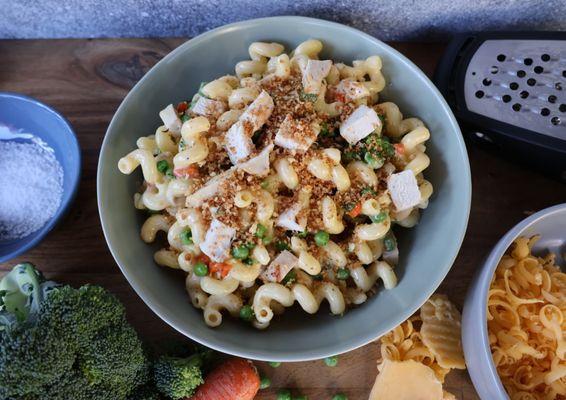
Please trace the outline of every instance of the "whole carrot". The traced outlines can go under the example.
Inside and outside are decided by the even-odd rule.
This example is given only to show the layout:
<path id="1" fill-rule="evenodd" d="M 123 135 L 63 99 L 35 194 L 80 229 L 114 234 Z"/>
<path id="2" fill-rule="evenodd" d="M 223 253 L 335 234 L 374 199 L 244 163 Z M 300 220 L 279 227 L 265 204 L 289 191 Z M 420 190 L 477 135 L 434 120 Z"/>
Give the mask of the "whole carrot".
<path id="1" fill-rule="evenodd" d="M 243 359 L 230 359 L 220 365 L 209 374 L 205 379 L 205 383 L 198 388 L 196 393 L 191 398 L 186 400 L 253 400 L 260 387 L 260 380 L 257 371 L 251 362 Z"/>

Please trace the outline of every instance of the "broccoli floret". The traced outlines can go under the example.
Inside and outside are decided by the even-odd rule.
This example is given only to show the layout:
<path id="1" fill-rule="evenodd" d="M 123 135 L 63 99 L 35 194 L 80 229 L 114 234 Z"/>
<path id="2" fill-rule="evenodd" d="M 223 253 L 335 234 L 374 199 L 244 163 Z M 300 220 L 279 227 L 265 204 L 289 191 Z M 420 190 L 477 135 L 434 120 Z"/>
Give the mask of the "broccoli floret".
<path id="1" fill-rule="evenodd" d="M 73 370 L 56 382 L 44 388 L 44 392 L 39 396 L 27 397 L 21 398 L 21 400 L 41 400 L 45 399 L 54 400 L 108 400 L 123 399 L 119 393 L 114 392 L 103 386 L 91 384 L 86 377 L 77 370 Z"/>
<path id="2" fill-rule="evenodd" d="M 164 395 L 174 400 L 192 396 L 196 388 L 204 382 L 202 374 L 202 366 L 203 360 L 199 353 L 187 358 L 181 358 L 166 356 L 159 358 L 154 365 L 154 378 L 157 389 Z"/>
<path id="3" fill-rule="evenodd" d="M 136 386 L 144 382 L 144 371 L 143 367 L 146 360 L 140 341 L 132 327 L 124 320 L 121 324 L 110 326 L 99 331 L 97 338 L 82 349 L 79 356 L 79 367 L 90 383 L 103 386 L 119 394 L 119 398 L 125 398 L 131 390 L 131 386 Z"/>
<path id="4" fill-rule="evenodd" d="M 121 324 L 125 314 L 125 309 L 118 299 L 101 287 L 92 285 L 85 285 L 78 289 L 68 286 L 58 287 L 49 294 L 49 301 L 42 304 L 42 311 L 39 317 L 45 320 L 55 321 L 59 324 L 66 326 L 74 332 L 80 342 L 89 343 L 98 333 L 104 327 Z"/>
<path id="5" fill-rule="evenodd" d="M 61 335 L 58 328 L 46 323 L 45 325 L 28 327 L 20 326 L 3 332 L 0 336 L 0 398 L 5 398 L 10 396 L 30 394 L 41 394 L 44 386 L 60 380 L 65 373 L 72 368 L 75 361 L 77 347 L 75 342 L 67 339 L 66 335 Z"/>
<path id="6" fill-rule="evenodd" d="M 159 393 L 153 384 L 145 384 L 147 385 L 140 386 L 132 393 L 129 395 L 128 400 L 157 400 L 161 399 Z"/>
<path id="7" fill-rule="evenodd" d="M 123 307 L 117 299 L 102 288 L 95 286 L 84 286 L 78 289 L 45 281 L 30 263 L 17 266 L 0 281 L 0 287 L 4 290 L 0 294 L 0 381 L 0 398 L 32 399 L 123 400 L 140 385 L 145 384 L 149 377 L 149 363 L 137 334 L 127 323 Z"/>

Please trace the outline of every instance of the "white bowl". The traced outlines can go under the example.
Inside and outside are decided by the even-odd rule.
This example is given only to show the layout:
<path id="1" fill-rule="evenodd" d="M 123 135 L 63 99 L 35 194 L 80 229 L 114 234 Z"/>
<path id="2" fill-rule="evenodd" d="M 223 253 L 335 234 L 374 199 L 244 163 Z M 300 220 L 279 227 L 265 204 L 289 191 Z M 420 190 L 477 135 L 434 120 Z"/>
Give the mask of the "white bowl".
<path id="1" fill-rule="evenodd" d="M 479 270 L 467 294 L 463 312 L 462 331 L 463 346 L 468 370 L 476 390 L 483 400 L 509 400 L 508 396 L 497 373 L 492 357 L 488 339 L 487 320 L 487 297 L 492 277 L 500 260 L 509 247 L 518 236 L 530 236 L 540 234 L 541 238 L 533 248 L 533 253 L 551 251 L 557 255 L 557 263 L 564 268 L 564 261 L 561 257 L 566 249 L 566 203 L 545 209 L 530 216 L 511 229 L 496 245 L 487 258 L 481 270 Z"/>

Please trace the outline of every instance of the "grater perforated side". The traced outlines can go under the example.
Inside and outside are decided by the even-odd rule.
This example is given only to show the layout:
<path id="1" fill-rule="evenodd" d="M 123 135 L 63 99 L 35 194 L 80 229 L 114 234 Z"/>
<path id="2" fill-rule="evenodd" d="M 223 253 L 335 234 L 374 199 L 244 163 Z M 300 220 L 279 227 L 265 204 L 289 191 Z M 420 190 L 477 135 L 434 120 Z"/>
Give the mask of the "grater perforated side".
<path id="1" fill-rule="evenodd" d="M 464 92 L 466 105 L 470 111 L 512 125 L 561 139 L 566 139 L 566 41 L 556 40 L 494 40 L 484 41 L 472 57 L 465 73 Z"/>

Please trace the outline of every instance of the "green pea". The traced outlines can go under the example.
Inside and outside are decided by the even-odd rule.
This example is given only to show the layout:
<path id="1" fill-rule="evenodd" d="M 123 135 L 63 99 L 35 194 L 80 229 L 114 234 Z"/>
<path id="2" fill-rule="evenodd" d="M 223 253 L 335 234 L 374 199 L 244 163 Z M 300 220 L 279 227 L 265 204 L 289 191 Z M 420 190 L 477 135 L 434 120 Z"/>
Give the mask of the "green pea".
<path id="1" fill-rule="evenodd" d="M 322 247 L 327 245 L 330 237 L 329 233 L 325 231 L 321 230 L 320 230 L 314 235 L 315 242 L 318 246 Z"/>
<path id="2" fill-rule="evenodd" d="M 370 216 L 370 220 L 375 223 L 380 223 L 384 221 L 387 217 L 387 214 L 384 210 L 376 215 L 374 215 Z"/>
<path id="3" fill-rule="evenodd" d="M 256 229 L 255 236 L 259 238 L 263 238 L 267 232 L 267 228 L 263 225 L 262 224 L 258 224 Z"/>
<path id="4" fill-rule="evenodd" d="M 384 239 L 383 244 L 386 251 L 392 251 L 394 250 L 396 246 L 396 242 L 394 236 L 392 235 L 387 235 Z"/>
<path id="5" fill-rule="evenodd" d="M 350 277 L 350 273 L 349 269 L 345 268 L 341 268 L 337 270 L 336 277 L 341 280 L 345 280 L 349 278 Z"/>
<path id="6" fill-rule="evenodd" d="M 244 260 L 242 259 L 246 259 L 249 255 L 249 250 L 245 245 L 241 245 L 232 249 L 232 254 L 234 258 Z"/>
<path id="7" fill-rule="evenodd" d="M 266 389 L 270 387 L 271 386 L 271 382 L 270 378 L 266 377 L 262 377 L 260 381 L 260 389 Z"/>
<path id="8" fill-rule="evenodd" d="M 290 391 L 286 389 L 282 389 L 277 392 L 277 400 L 292 400 L 292 396 Z"/>
<path id="9" fill-rule="evenodd" d="M 197 262 L 193 267 L 193 272 L 194 270 L 195 275 L 202 277 L 208 275 L 208 267 L 205 263 L 201 262 Z"/>
<path id="10" fill-rule="evenodd" d="M 332 397 L 332 400 L 348 400 L 347 396 L 341 393 L 337 394 Z"/>
<path id="11" fill-rule="evenodd" d="M 254 317 L 254 313 L 252 307 L 249 305 L 244 305 L 240 310 L 239 315 L 241 319 L 248 322 L 252 321 Z"/>
<path id="12" fill-rule="evenodd" d="M 183 123 L 191 119 L 189 115 L 185 114 L 183 116 L 182 114 L 181 120 Z"/>
<path id="13" fill-rule="evenodd" d="M 161 160 L 157 162 L 157 169 L 160 173 L 165 174 L 169 166 L 168 162 L 165 160 Z"/>
<path id="14" fill-rule="evenodd" d="M 325 364 L 330 367 L 335 367 L 338 363 L 338 356 L 332 356 L 325 358 L 324 361 Z"/>
<path id="15" fill-rule="evenodd" d="M 281 364 L 281 362 L 269 362 L 269 365 L 273 368 L 278 368 Z"/>
<path id="16" fill-rule="evenodd" d="M 192 234 L 191 230 L 187 228 L 181 232 L 180 237 L 182 244 L 187 245 L 191 245 L 194 243 L 192 238 Z"/>
<path id="17" fill-rule="evenodd" d="M 269 182 L 267 181 L 263 181 L 260 183 L 260 187 L 265 190 L 269 188 Z"/>

